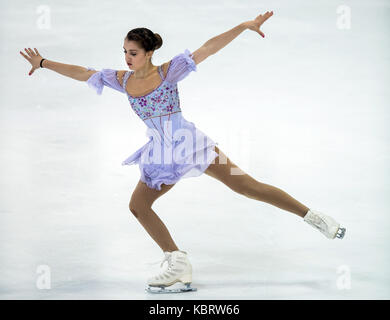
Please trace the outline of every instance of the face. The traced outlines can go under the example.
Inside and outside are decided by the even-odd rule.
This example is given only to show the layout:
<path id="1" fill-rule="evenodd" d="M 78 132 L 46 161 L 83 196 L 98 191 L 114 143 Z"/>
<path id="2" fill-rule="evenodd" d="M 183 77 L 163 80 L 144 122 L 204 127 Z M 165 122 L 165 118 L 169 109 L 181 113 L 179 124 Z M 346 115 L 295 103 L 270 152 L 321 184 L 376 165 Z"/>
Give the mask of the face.
<path id="1" fill-rule="evenodd" d="M 141 69 L 147 64 L 150 59 L 152 52 L 150 52 L 146 53 L 144 49 L 139 47 L 136 41 L 129 41 L 125 39 L 123 47 L 123 51 L 125 55 L 125 60 L 129 68 L 129 69 L 134 70 Z"/>

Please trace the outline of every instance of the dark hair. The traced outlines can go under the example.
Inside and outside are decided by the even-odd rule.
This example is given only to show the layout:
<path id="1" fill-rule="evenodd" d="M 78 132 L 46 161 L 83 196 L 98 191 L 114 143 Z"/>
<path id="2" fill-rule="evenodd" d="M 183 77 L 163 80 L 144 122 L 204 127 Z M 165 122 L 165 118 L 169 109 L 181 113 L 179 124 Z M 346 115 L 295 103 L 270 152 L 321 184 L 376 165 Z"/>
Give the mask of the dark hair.
<path id="1" fill-rule="evenodd" d="M 162 39 L 160 35 L 156 33 L 153 33 L 150 29 L 146 28 L 136 28 L 129 31 L 125 39 L 129 41 L 136 41 L 141 48 L 143 48 L 146 52 L 151 51 L 157 50 L 161 47 L 163 43 Z"/>

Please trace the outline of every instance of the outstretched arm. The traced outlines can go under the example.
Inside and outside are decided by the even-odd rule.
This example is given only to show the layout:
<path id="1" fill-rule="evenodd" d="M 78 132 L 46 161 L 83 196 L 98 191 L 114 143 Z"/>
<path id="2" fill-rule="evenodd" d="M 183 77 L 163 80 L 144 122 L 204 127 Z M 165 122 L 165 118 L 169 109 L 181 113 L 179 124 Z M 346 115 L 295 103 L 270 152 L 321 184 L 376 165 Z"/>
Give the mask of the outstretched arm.
<path id="1" fill-rule="evenodd" d="M 248 29 L 252 30 L 260 34 L 264 39 L 264 32 L 260 31 L 260 27 L 267 19 L 273 15 L 273 11 L 267 11 L 264 15 L 260 14 L 253 20 L 244 22 L 224 33 L 212 38 L 202 45 L 200 48 L 193 52 L 193 58 L 196 64 L 198 64 L 209 56 L 217 52 L 224 47 L 234 39 L 241 33 L 245 30 Z"/>
<path id="2" fill-rule="evenodd" d="M 91 75 L 98 71 L 90 70 L 86 68 L 80 66 L 61 63 L 45 59 L 42 63 L 42 65 L 44 68 L 52 70 L 63 75 L 79 81 L 87 81 Z M 42 57 L 36 48 L 34 48 L 34 52 L 31 48 L 25 48 L 27 55 L 20 51 L 21 55 L 27 59 L 31 63 L 32 67 L 29 73 L 30 76 L 37 69 L 41 68 L 40 64 Z"/>

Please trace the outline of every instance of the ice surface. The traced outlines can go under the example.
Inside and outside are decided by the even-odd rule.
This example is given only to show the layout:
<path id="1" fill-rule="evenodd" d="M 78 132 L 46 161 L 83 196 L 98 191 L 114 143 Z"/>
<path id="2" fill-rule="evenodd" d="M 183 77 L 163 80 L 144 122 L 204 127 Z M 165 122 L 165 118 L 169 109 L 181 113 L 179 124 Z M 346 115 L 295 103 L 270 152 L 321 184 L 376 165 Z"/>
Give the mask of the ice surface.
<path id="1" fill-rule="evenodd" d="M 179 84 L 182 114 L 218 143 L 231 160 L 257 180 L 279 187 L 306 205 L 333 216 L 348 229 L 344 240 L 329 240 L 291 213 L 235 193 L 220 182 L 206 175 L 181 181 L 155 203 L 154 209 L 167 226 L 180 249 L 187 251 L 193 266 L 193 285 L 199 291 L 167 297 L 173 299 L 390 299 L 389 124 L 389 30 L 389 1 L 349 1 L 351 12 L 351 29 L 339 29 L 337 22 L 339 1 L 229 1 L 219 2 L 173 0 L 168 2 L 156 1 L 116 1 L 114 6 L 110 1 L 56 1 L 43 7 L 40 1 L 1 1 L 0 95 L 0 299 L 168 299 L 144 293 L 146 278 L 157 269 L 147 263 L 163 258 L 162 252 L 127 208 L 131 195 L 139 179 L 138 167 L 121 167 L 121 161 L 147 142 L 144 125 L 131 109 L 124 95 L 108 88 L 99 96 L 85 84 L 43 68 L 28 76 L 30 65 L 18 52 L 26 47 L 37 48 L 46 59 L 87 67 L 127 69 L 122 52 L 123 39 L 130 29 L 144 25 L 162 36 L 164 45 L 154 53 L 153 63 L 159 66 L 187 48 L 193 52 L 208 40 L 267 10 L 274 10 L 274 15 L 262 28 L 265 38 L 247 29 L 224 48 L 198 65 L 198 71 Z M 41 280 L 50 273 L 50 289 L 43 289 Z"/>

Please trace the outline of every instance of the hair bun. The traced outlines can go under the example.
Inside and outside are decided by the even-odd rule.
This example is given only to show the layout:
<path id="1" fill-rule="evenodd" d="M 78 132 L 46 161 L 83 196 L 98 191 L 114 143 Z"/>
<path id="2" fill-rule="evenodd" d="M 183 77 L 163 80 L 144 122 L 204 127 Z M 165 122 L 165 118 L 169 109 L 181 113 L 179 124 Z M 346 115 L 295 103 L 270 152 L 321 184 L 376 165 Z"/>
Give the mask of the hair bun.
<path id="1" fill-rule="evenodd" d="M 163 42 L 161 37 L 158 33 L 154 33 L 155 41 L 155 49 L 153 50 L 156 50 L 160 48 L 162 46 Z"/>

